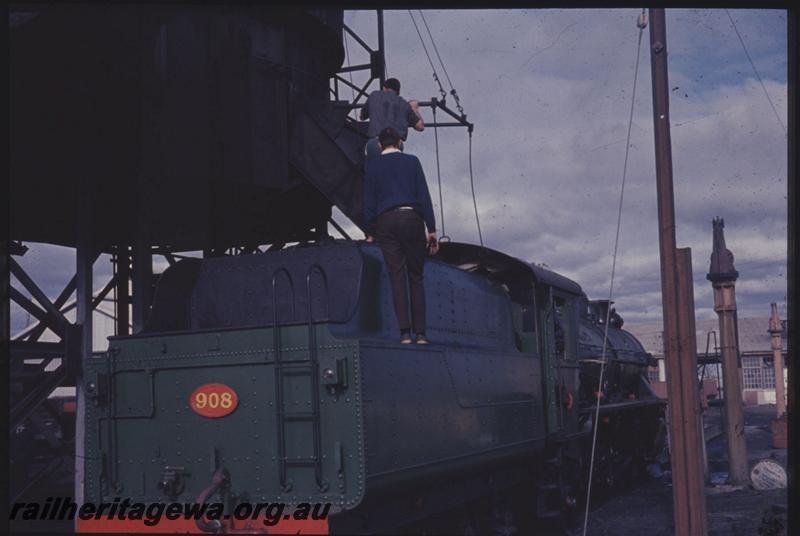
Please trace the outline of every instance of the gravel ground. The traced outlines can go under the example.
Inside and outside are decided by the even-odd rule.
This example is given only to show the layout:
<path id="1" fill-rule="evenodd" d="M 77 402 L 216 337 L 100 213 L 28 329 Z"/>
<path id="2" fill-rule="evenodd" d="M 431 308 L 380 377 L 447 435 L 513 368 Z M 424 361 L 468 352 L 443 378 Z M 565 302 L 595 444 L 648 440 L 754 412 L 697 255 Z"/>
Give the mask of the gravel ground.
<path id="1" fill-rule="evenodd" d="M 590 513 L 587 534 L 592 536 L 623 535 L 669 536 L 673 534 L 672 491 L 669 477 L 652 480 L 604 501 Z M 738 489 L 723 485 L 706 487 L 709 535 L 775 536 L 786 534 L 787 489 L 760 491 L 750 487 Z M 745 430 L 750 467 L 764 458 L 771 458 L 786 467 L 787 449 L 772 449 L 769 422 L 774 418 L 774 405 L 745 408 Z M 727 474 L 725 437 L 720 435 L 707 442 L 707 452 L 710 470 L 715 481 L 723 481 Z M 704 420 L 709 432 L 720 425 L 720 409 L 713 407 L 705 411 Z M 582 519 L 566 533 L 572 535 L 582 534 Z"/>

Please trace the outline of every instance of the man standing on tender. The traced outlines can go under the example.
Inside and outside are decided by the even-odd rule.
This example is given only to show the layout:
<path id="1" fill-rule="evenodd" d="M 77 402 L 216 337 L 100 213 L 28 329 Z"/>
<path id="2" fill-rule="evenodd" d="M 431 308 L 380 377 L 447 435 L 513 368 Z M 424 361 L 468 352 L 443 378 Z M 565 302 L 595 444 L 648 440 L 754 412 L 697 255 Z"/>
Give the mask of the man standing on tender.
<path id="1" fill-rule="evenodd" d="M 372 161 L 367 170 L 364 185 L 364 217 L 368 243 L 376 239 L 383 253 L 393 292 L 395 310 L 401 334 L 401 344 L 412 343 L 411 332 L 412 326 L 417 339 L 417 344 L 427 344 L 426 331 L 424 278 L 424 264 L 426 249 L 431 256 L 438 251 L 433 208 L 424 173 L 420 162 L 416 156 L 402 153 L 399 149 L 401 141 L 399 134 L 394 128 L 389 127 L 380 132 L 378 138 L 381 154 Z M 409 285 L 411 302 L 411 322 L 409 318 Z M 427 225 L 427 240 L 425 229 Z"/>

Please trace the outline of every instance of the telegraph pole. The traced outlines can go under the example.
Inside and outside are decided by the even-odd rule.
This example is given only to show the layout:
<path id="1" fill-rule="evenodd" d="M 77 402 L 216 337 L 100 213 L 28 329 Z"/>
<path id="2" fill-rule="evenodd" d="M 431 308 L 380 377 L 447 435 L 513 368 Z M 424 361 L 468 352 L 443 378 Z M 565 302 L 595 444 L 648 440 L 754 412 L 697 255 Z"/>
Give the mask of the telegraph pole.
<path id="1" fill-rule="evenodd" d="M 741 366 L 739 358 L 736 317 L 735 284 L 738 274 L 734 267 L 732 253 L 726 248 L 723 231 L 724 221 L 718 217 L 712 221 L 713 229 L 713 247 L 707 279 L 712 282 L 714 297 L 714 308 L 719 318 L 720 348 L 723 370 L 725 420 L 724 425 L 728 450 L 729 474 L 729 483 L 735 485 L 745 485 L 750 483 L 745 438 L 744 421 L 742 405 Z"/>
<path id="2" fill-rule="evenodd" d="M 693 301 L 690 296 L 692 286 L 680 285 L 680 279 L 691 282 L 691 263 L 689 250 L 681 250 L 680 259 L 676 248 L 669 111 L 669 90 L 664 9 L 650 9 L 650 34 L 655 150 L 664 337 L 664 350 L 667 375 L 673 492 L 674 530 L 676 535 L 683 536 L 703 535 L 707 533 L 701 438 L 700 430 L 694 333 L 689 333 L 693 328 Z M 691 309 L 680 314 L 680 306 Z"/>

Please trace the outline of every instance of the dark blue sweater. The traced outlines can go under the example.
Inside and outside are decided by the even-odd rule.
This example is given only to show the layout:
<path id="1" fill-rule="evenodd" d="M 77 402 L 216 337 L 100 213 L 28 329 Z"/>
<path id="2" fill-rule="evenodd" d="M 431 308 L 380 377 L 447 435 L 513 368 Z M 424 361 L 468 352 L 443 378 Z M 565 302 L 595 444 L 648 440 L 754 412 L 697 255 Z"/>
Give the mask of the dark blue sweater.
<path id="1" fill-rule="evenodd" d="M 374 234 L 375 221 L 379 215 L 390 209 L 401 206 L 410 206 L 423 218 L 429 232 L 435 232 L 435 221 L 432 204 L 424 173 L 420 162 L 416 156 L 397 152 L 392 152 L 375 157 L 369 164 L 365 178 L 363 194 L 364 216 L 368 234 Z"/>

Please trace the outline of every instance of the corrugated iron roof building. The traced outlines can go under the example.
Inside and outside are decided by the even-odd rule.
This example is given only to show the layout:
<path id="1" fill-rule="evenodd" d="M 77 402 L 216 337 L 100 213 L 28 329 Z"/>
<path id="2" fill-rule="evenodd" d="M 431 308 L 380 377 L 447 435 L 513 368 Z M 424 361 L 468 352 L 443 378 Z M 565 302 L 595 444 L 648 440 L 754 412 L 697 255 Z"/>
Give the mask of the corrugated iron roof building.
<path id="1" fill-rule="evenodd" d="M 769 325 L 769 316 L 738 319 L 738 337 L 742 368 L 743 397 L 746 403 L 751 404 L 775 403 L 775 382 Z M 714 379 L 721 386 L 722 381 L 718 337 L 719 325 L 717 319 L 696 320 L 696 333 L 698 364 L 698 374 L 705 379 Z M 638 338 L 646 350 L 659 360 L 659 366 L 650 370 L 650 379 L 654 382 L 665 382 L 665 373 L 663 343 L 663 325 L 659 322 L 626 325 L 624 328 Z M 787 321 L 783 319 L 782 344 L 784 370 L 789 358 L 787 337 Z M 784 381 L 786 382 L 787 375 L 784 371 Z"/>

